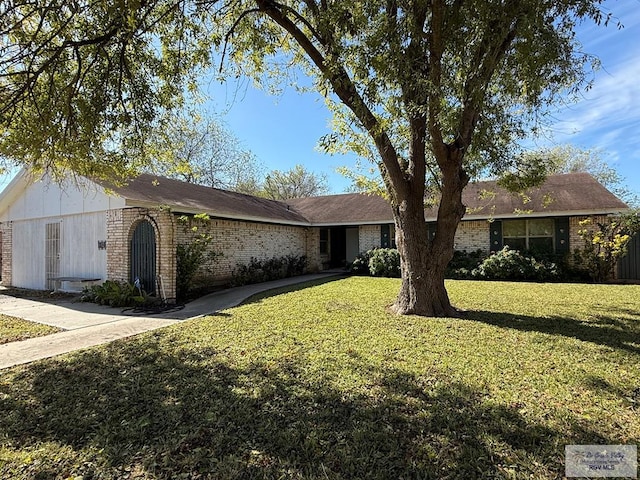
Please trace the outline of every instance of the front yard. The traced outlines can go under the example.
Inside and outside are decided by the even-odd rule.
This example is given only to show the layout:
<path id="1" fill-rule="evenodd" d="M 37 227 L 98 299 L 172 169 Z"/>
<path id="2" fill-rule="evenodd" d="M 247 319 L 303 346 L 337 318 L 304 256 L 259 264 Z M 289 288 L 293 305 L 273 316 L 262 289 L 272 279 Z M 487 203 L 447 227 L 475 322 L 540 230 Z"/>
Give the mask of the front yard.
<path id="1" fill-rule="evenodd" d="M 565 444 L 637 444 L 640 440 L 640 286 L 545 284 L 452 281 L 447 284 L 454 304 L 468 311 L 465 320 L 389 316 L 384 311 L 398 290 L 398 279 L 351 278 L 257 299 L 241 307 L 106 346 L 0 372 L 0 478 L 208 478 L 215 479 L 268 478 L 343 479 L 352 478 L 462 478 L 562 478 Z"/>
<path id="2" fill-rule="evenodd" d="M 51 326 L 35 323 L 18 318 L 1 314 L 0 315 L 0 344 L 23 340 L 36 337 L 52 334 L 60 331 L 59 329 Z"/>

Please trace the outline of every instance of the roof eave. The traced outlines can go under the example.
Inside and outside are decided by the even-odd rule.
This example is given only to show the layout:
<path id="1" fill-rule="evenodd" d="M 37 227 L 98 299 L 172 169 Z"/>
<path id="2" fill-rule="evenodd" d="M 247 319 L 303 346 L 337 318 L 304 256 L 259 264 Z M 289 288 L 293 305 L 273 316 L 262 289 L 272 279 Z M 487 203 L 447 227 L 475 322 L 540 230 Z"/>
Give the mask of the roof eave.
<path id="1" fill-rule="evenodd" d="M 292 226 L 299 226 L 308 227 L 312 225 L 308 222 L 282 219 L 276 219 L 265 217 L 230 214 L 215 212 L 208 212 L 201 209 L 191 208 L 173 205 L 166 205 L 173 213 L 193 214 L 194 215 L 205 213 L 213 218 L 263 223 Z M 148 202 L 125 199 L 125 203 L 127 207 L 150 208 L 158 208 L 162 205 L 154 202 Z"/>
<path id="2" fill-rule="evenodd" d="M 527 212 L 506 214 L 484 215 L 471 215 L 463 217 L 462 221 L 481 220 L 507 219 L 528 218 L 557 217 L 604 215 L 613 215 L 630 211 L 631 209 L 627 207 L 622 209 L 610 208 L 612 209 L 600 209 L 580 210 L 562 211 L 536 212 L 527 213 Z M 435 221 L 436 217 L 429 217 L 426 221 Z"/>

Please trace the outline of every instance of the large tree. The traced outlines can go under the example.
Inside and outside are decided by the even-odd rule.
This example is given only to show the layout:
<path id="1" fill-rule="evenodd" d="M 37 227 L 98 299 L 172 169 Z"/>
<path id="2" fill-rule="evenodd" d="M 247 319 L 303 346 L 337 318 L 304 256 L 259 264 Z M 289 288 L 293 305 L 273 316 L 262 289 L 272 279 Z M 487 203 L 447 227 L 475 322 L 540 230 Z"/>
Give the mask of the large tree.
<path id="1" fill-rule="evenodd" d="M 536 123 L 536 116 L 561 95 L 571 93 L 585 80 L 585 65 L 590 59 L 580 51 L 574 37 L 574 26 L 585 18 L 606 23 L 597 1 L 576 0 L 380 1 L 324 1 L 279 2 L 272 0 L 246 0 L 223 5 L 212 1 L 209 8 L 225 40 L 225 47 L 240 71 L 260 78 L 266 70 L 274 76 L 278 58 L 294 62 L 315 78 L 315 89 L 325 94 L 337 120 L 338 136 L 346 147 L 375 160 L 381 173 L 396 222 L 396 241 L 401 257 L 402 285 L 393 308 L 397 313 L 445 316 L 456 315 L 444 285 L 444 270 L 452 257 L 455 231 L 466 210 L 461 195 L 472 174 L 489 166 L 496 172 L 508 168 L 515 157 L 513 145 Z M 428 237 L 424 214 L 425 186 L 428 172 L 441 187 L 435 238 Z"/>
<path id="2" fill-rule="evenodd" d="M 498 172 L 515 159 L 513 143 L 524 136 L 548 104 L 584 83 L 587 58 L 573 38 L 576 24 L 584 19 L 607 23 L 598 0 L 301 0 L 172 1 L 164 0 L 103 2 L 32 0 L 17 8 L 14 1 L 2 13 L 3 42 L 0 46 L 14 61 L 2 64 L 0 91 L 2 96 L 0 152 L 37 164 L 60 161 L 89 170 L 88 156 L 97 169 L 105 152 L 128 166 L 120 151 L 144 144 L 144 131 L 159 106 L 169 106 L 182 90 L 179 80 L 196 62 L 207 61 L 207 48 L 221 42 L 224 48 L 223 65 L 260 80 L 292 77 L 284 71 L 294 65 L 315 79 L 314 88 L 325 96 L 336 117 L 337 137 L 345 147 L 372 158 L 380 170 L 393 211 L 402 266 L 402 285 L 393 308 L 396 312 L 443 316 L 455 315 L 444 285 L 444 270 L 452 255 L 456 228 L 465 212 L 461 193 L 473 174 L 489 165 Z M 428 238 L 423 206 L 428 171 L 441 187 L 435 238 Z M 37 140 L 22 140 L 15 132 L 37 130 Z"/>

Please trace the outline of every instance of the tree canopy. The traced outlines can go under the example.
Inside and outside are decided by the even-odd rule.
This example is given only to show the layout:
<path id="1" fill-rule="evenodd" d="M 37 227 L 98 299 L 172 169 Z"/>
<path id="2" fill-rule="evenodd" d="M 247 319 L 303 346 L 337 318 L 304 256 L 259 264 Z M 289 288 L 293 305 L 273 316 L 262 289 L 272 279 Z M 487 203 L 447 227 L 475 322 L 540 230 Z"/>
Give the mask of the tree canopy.
<path id="1" fill-rule="evenodd" d="M 590 174 L 614 194 L 631 206 L 639 204 L 638 194 L 634 192 L 627 186 L 625 178 L 612 166 L 607 162 L 605 157 L 606 153 L 602 150 L 596 149 L 585 150 L 571 145 L 562 145 L 551 148 L 542 150 L 536 154 L 547 158 L 550 165 L 551 173 L 563 173 L 584 172 Z"/>
<path id="2" fill-rule="evenodd" d="M 205 26 L 191 2 L 174 0 L 151 0 L 143 2 L 135 0 L 96 1 L 90 0 L 7 0 L 0 3 L 0 158 L 36 171 L 46 169 L 55 174 L 70 170 L 89 176 L 128 176 L 146 157 L 146 139 L 152 128 L 159 128 L 160 112 L 180 105 L 185 92 L 198 72 L 197 66 L 206 63 L 212 45 L 199 36 Z"/>
<path id="3" fill-rule="evenodd" d="M 326 176 L 313 173 L 299 164 L 287 171 L 274 170 L 268 173 L 259 188 L 254 194 L 276 200 L 282 200 L 296 198 L 324 195 L 329 191 Z"/>

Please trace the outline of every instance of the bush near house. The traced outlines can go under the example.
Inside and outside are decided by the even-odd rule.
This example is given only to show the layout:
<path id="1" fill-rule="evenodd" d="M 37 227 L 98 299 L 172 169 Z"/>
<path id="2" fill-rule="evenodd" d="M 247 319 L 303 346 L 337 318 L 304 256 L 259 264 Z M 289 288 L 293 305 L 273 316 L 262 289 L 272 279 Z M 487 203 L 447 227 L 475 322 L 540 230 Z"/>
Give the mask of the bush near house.
<path id="1" fill-rule="evenodd" d="M 209 232 L 210 218 L 207 214 L 199 214 L 191 216 L 183 215 L 177 218 L 182 227 L 187 241 L 179 243 L 176 249 L 176 295 L 178 301 L 183 301 L 194 295 L 196 288 L 201 295 L 209 291 L 201 285 L 197 286 L 195 281 L 199 278 L 210 276 L 212 271 L 203 268 L 203 264 L 215 264 L 222 253 L 210 249 L 213 238 Z"/>
<path id="2" fill-rule="evenodd" d="M 640 218 L 637 211 L 633 213 L 610 218 L 602 222 L 594 222 L 590 219 L 586 219 L 580 222 L 581 229 L 577 232 L 584 243 L 582 248 L 574 250 L 573 263 L 576 271 L 581 272 L 597 283 L 601 283 L 610 280 L 613 276 L 617 261 L 627 253 L 627 246 L 633 235 L 640 231 Z"/>
<path id="3" fill-rule="evenodd" d="M 150 301 L 150 298 L 145 291 L 128 282 L 107 280 L 99 285 L 95 285 L 85 288 L 80 298 L 82 301 L 95 303 L 112 307 L 130 307 L 142 305 Z"/>
<path id="4" fill-rule="evenodd" d="M 371 253 L 369 260 L 369 273 L 373 276 L 381 277 L 398 278 L 401 276 L 400 257 L 398 250 L 387 248 L 382 248 L 376 249 Z"/>
<path id="5" fill-rule="evenodd" d="M 288 256 L 276 257 L 260 260 L 254 257 L 251 258 L 249 264 L 238 264 L 234 270 L 232 278 L 232 285 L 238 286 L 276 280 L 301 275 L 305 272 L 307 265 L 307 256 L 302 256 L 286 255 Z"/>
<path id="6" fill-rule="evenodd" d="M 354 260 L 350 266 L 350 272 L 356 275 L 385 277 L 392 278 L 399 278 L 401 275 L 399 252 L 395 249 L 387 248 L 375 248 L 360 253 Z"/>
<path id="7" fill-rule="evenodd" d="M 454 251 L 454 255 L 448 266 L 445 275 L 446 278 L 455 279 L 473 279 L 472 271 L 478 267 L 488 255 L 482 250 L 479 249 L 471 252 L 464 251 Z"/>
<path id="8" fill-rule="evenodd" d="M 557 281 L 560 279 L 560 271 L 557 264 L 545 260 L 539 261 L 532 256 L 524 254 L 518 251 L 505 246 L 502 250 L 493 254 L 484 260 L 477 268 L 472 271 L 472 276 L 479 279 L 500 280 L 510 280 Z"/>

